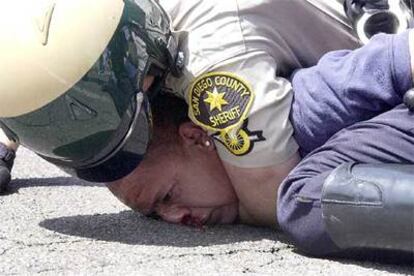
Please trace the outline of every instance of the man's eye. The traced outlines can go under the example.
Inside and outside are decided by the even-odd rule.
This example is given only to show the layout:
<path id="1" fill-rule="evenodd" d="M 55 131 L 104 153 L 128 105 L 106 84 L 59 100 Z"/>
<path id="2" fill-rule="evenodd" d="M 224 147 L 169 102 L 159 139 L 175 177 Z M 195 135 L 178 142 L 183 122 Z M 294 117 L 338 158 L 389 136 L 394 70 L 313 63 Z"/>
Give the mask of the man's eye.
<path id="1" fill-rule="evenodd" d="M 172 192 L 171 191 L 167 193 L 164 197 L 162 201 L 164 202 L 162 203 L 166 203 L 170 201 L 172 197 Z"/>

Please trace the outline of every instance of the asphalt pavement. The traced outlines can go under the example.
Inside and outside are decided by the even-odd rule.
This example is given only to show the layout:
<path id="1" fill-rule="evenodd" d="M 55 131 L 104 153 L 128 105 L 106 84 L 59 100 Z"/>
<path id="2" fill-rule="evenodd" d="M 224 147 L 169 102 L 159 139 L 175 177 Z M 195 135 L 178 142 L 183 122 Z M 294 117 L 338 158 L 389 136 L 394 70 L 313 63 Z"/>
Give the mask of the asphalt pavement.
<path id="1" fill-rule="evenodd" d="M 170 224 L 141 216 L 122 205 L 105 187 L 80 181 L 73 178 L 24 149 L 19 149 L 15 165 L 10 193 L 0 196 L 1 213 L 0 238 L 0 275 L 211 275 L 290 275 L 414 275 L 414 269 L 407 256 L 375 257 L 360 256 L 353 260 L 344 258 L 332 259 L 319 259 L 306 256 L 290 245 L 282 234 L 270 229 L 235 225 L 209 227 L 203 230 Z"/>

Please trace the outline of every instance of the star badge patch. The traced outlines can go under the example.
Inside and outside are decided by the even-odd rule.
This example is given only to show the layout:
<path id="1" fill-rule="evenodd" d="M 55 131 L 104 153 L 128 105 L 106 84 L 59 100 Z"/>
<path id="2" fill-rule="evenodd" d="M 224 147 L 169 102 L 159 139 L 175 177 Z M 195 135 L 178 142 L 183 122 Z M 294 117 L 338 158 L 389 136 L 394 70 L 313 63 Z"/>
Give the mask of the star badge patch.
<path id="1" fill-rule="evenodd" d="M 254 94 L 249 84 L 240 77 L 234 74 L 227 72 L 213 72 L 201 76 L 194 81 L 190 88 L 188 95 L 189 111 L 189 115 L 192 121 L 206 129 L 212 131 L 229 131 L 234 128 L 242 125 L 249 112 L 254 99 Z"/>

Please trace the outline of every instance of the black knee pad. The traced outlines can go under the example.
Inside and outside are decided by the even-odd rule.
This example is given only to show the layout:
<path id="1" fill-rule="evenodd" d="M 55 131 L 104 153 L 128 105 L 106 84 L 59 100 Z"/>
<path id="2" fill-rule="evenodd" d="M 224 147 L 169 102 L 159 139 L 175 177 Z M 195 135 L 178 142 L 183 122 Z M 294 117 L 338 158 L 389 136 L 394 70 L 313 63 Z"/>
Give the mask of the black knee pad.
<path id="1" fill-rule="evenodd" d="M 344 164 L 333 171 L 325 181 L 322 193 L 322 212 L 327 231 L 331 238 L 341 249 L 360 248 L 387 249 L 414 252 L 414 165 L 394 165 Z"/>

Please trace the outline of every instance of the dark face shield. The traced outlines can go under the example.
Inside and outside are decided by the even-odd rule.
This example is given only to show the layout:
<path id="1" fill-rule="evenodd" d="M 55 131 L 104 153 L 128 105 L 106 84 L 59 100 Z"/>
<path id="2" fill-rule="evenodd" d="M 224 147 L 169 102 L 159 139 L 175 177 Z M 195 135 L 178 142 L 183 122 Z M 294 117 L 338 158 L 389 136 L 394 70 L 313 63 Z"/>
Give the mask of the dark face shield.
<path id="1" fill-rule="evenodd" d="M 147 99 L 143 93 L 138 93 L 135 98 L 135 101 L 131 101 L 131 109 L 123 116 L 126 116 L 119 127 L 124 128 L 123 123 L 131 122 L 124 137 L 120 141 L 118 145 L 109 146 L 107 149 L 103 148 L 102 153 L 109 152 L 101 160 L 99 154 L 89 161 L 88 165 L 76 167 L 67 167 L 66 171 L 84 180 L 95 182 L 110 182 L 122 178 L 134 170 L 139 164 L 143 158 L 149 142 L 151 130 L 151 123 L 149 107 Z"/>
<path id="2" fill-rule="evenodd" d="M 116 104 L 109 94 L 102 91 L 102 96 L 106 101 L 97 103 L 79 91 L 61 97 L 40 110 L 17 118 L 2 120 L 12 133 L 19 133 L 18 138 L 23 145 L 34 150 L 37 154 L 71 174 L 85 180 L 95 182 L 110 182 L 125 176 L 138 166 L 145 153 L 150 139 L 151 127 L 151 121 L 147 97 L 141 92 L 128 97 L 129 101 L 121 102 L 126 105 L 124 109 L 119 109 L 121 103 Z"/>

